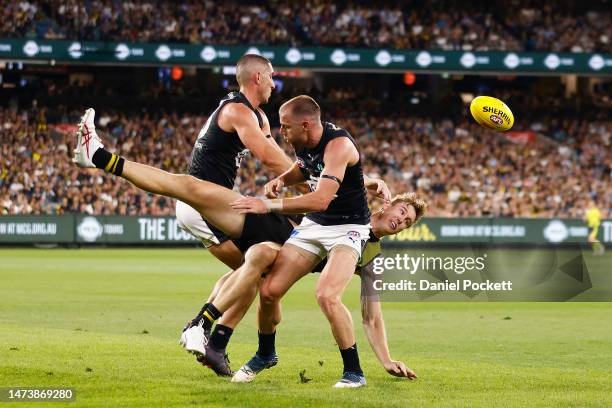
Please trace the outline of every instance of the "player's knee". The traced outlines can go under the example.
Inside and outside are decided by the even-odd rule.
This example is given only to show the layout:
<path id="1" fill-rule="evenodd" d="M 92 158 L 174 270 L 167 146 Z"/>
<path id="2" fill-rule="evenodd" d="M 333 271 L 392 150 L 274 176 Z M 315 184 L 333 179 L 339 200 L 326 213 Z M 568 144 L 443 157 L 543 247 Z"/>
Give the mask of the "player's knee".
<path id="1" fill-rule="evenodd" d="M 197 197 L 199 201 L 208 197 L 207 189 L 202 188 L 203 181 L 193 176 L 189 175 L 176 175 L 181 178 L 178 181 L 178 185 L 182 186 L 183 189 L 192 194 L 195 194 L 197 191 Z"/>
<path id="2" fill-rule="evenodd" d="M 282 295 L 279 291 L 274 289 L 274 287 L 270 285 L 266 285 L 264 281 L 264 284 L 260 289 L 260 300 L 263 305 L 270 305 L 274 303 L 279 301 Z"/>
<path id="3" fill-rule="evenodd" d="M 323 312 L 329 311 L 341 304 L 341 299 L 339 295 L 328 290 L 322 289 L 317 289 L 316 296 L 317 302 L 321 308 Z"/>
<path id="4" fill-rule="evenodd" d="M 261 243 L 251 246 L 245 255 L 245 261 L 253 266 L 260 268 L 269 268 L 274 262 L 278 254 L 278 250 L 265 243 Z"/>

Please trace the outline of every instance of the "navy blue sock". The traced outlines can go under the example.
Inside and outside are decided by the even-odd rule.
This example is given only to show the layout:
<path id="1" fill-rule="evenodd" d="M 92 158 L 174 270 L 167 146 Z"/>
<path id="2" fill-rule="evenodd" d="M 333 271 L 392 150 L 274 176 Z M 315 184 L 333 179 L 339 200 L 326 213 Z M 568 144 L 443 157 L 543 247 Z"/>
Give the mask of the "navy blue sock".
<path id="1" fill-rule="evenodd" d="M 233 332 L 232 328 L 219 324 L 217 324 L 214 329 L 210 338 L 211 346 L 215 349 L 220 351 L 225 350 Z"/>
<path id="2" fill-rule="evenodd" d="M 344 368 L 344 372 L 348 371 L 363 374 L 362 370 L 360 366 L 359 358 L 356 343 L 354 345 L 346 349 L 340 351 L 343 360 Z"/>
<path id="3" fill-rule="evenodd" d="M 267 357 L 271 355 L 275 352 L 275 336 L 276 332 L 269 334 L 265 334 L 258 332 L 259 342 L 257 353 L 258 354 L 263 357 Z"/>

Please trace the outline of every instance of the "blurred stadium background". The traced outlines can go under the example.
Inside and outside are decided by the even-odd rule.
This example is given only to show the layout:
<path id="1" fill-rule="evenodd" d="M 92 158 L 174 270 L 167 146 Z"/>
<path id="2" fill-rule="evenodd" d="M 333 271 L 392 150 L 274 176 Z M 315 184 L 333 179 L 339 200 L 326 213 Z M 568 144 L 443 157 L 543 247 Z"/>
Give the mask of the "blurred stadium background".
<path id="1" fill-rule="evenodd" d="M 603 215 L 598 237 L 605 246 L 612 244 L 612 4 L 607 0 L 549 2 L 536 0 L 486 1 L 327 1 L 169 1 L 135 0 L 0 1 L 0 240 L 7 311 L 7 341 L 21 330 L 17 325 L 32 298 L 45 299 L 43 287 L 19 293 L 20 280 L 58 285 L 57 301 L 88 280 L 60 273 L 74 266 L 70 253 L 10 249 L 15 246 L 198 246 L 198 242 L 177 228 L 172 199 L 149 195 L 104 174 L 79 170 L 70 163 L 75 125 L 86 107 L 96 107 L 98 128 L 108 148 L 134 160 L 177 173 L 185 172 L 196 134 L 223 95 L 236 88 L 234 64 L 245 52 L 257 52 L 271 59 L 276 71 L 276 91 L 265 109 L 280 145 L 277 108 L 284 100 L 301 93 L 312 95 L 322 106 L 324 118 L 348 129 L 361 145 L 367 173 L 384 178 L 394 192 L 415 191 L 429 202 L 429 212 L 419 226 L 383 241 L 407 251 L 416 247 L 436 250 L 445 243 L 516 244 L 527 250 L 562 244 L 586 244 L 589 230 L 583 218 L 587 209 L 596 206 Z M 195 275 L 180 276 L 195 285 L 174 298 L 173 314 L 165 315 L 160 331 L 173 327 L 196 306 L 214 278 L 204 271 L 222 272 L 220 264 L 194 248 L 188 267 L 207 276 L 200 282 Z M 490 95 L 505 101 L 515 114 L 515 127 L 502 135 L 480 127 L 469 117 L 469 103 L 476 95 Z M 597 310 L 559 308 L 557 317 L 564 315 L 593 342 L 592 363 L 597 365 L 608 333 L 585 320 L 599 316 Z M 243 160 L 236 189 L 244 194 L 257 195 L 270 176 L 255 159 Z M 551 401 L 573 401 L 577 406 L 607 404 L 590 391 L 574 397 L 550 391 Z M 158 272 L 146 252 L 109 252 L 110 256 L 140 259 L 125 265 L 150 265 L 153 272 L 142 279 L 154 279 Z M 416 342 L 399 347 L 407 355 L 415 354 L 420 366 L 435 365 L 424 351 L 430 344 Z M 560 334 L 552 328 L 529 327 L 537 344 Z M 4 368 L 8 379 L 40 379 L 33 373 L 16 374 L 19 363 L 8 363 Z M 514 305 L 518 314 L 543 316 L 556 310 Z M 482 305 L 474 309 L 474 314 L 508 314 L 502 307 Z M 454 317 L 452 307 L 435 306 L 450 330 Z M 91 260 L 105 257 L 97 251 L 81 252 L 83 270 Z M 45 259 L 57 274 L 58 282 L 43 278 Z M 396 303 L 390 312 L 397 322 L 407 307 Z M 607 384 L 596 374 L 590 373 L 593 389 Z M 610 273 L 610 257 L 597 261 L 600 269 Z M 73 331 L 70 315 L 57 325 Z M 161 342 L 155 351 L 179 353 Z M 559 376 L 561 366 L 549 368 L 551 379 Z M 418 337 L 404 321 L 399 327 Z M 474 369 L 489 371 L 488 360 Z M 315 303 L 303 309 L 318 315 Z M 110 323 L 101 322 L 98 330 L 106 332 Z M 485 397 L 471 405 L 488 405 Z M 139 300 L 140 291 L 125 294 Z M 125 304 L 125 313 L 139 306 Z M 91 281 L 104 285 L 102 275 Z M 449 375 L 444 369 L 431 375 Z"/>
<path id="2" fill-rule="evenodd" d="M 509 4 L 494 1 L 477 7 L 471 2 L 440 1 L 424 7 L 427 2 L 411 1 L 383 3 L 314 1 L 307 7 L 288 2 L 216 3 L 212 2 L 26 1 L 5 3 L 2 7 L 0 116 L 1 130 L 0 211 L 5 214 L 173 215 L 174 204 L 165 198 L 148 196 L 120 183 L 109 183 L 105 177 L 79 171 L 69 163 L 73 127 L 85 107 L 96 107 L 99 126 L 110 147 L 133 159 L 176 172 L 184 172 L 197 132 L 221 96 L 236 88 L 232 64 L 250 48 L 271 58 L 278 72 L 276 95 L 266 108 L 279 142 L 277 108 L 283 100 L 300 93 L 308 93 L 322 103 L 325 118 L 348 128 L 363 147 L 367 171 L 385 178 L 394 191 L 415 190 L 430 202 L 429 217 L 544 217 L 581 218 L 591 198 L 607 218 L 612 202 L 610 187 L 612 80 L 610 2 L 564 2 L 555 7 L 527 1 L 511 1 L 512 18 L 506 17 Z M 516 116 L 515 128 L 504 136 L 478 127 L 466 111 L 471 98 L 485 93 L 506 101 Z M 255 161 L 244 164 L 237 189 L 246 194 L 257 194 L 268 176 Z"/>

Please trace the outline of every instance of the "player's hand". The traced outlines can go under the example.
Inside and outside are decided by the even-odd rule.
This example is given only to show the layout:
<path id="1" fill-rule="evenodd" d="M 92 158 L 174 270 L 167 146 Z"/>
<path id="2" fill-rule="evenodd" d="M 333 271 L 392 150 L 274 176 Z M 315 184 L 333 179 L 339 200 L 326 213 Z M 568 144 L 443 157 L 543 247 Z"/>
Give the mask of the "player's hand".
<path id="1" fill-rule="evenodd" d="M 391 201 L 391 193 L 387 185 L 383 180 L 379 179 L 370 179 L 366 186 L 365 186 L 369 193 L 377 197 L 381 198 L 387 203 Z"/>
<path id="2" fill-rule="evenodd" d="M 252 213 L 259 214 L 264 214 L 269 212 L 267 207 L 265 203 L 260 199 L 253 197 L 247 196 L 248 197 L 243 197 L 233 202 L 229 205 L 240 214 Z"/>
<path id="3" fill-rule="evenodd" d="M 384 367 L 387 372 L 392 375 L 398 377 L 403 377 L 407 378 L 411 380 L 418 378 L 417 377 L 416 373 L 406 366 L 403 362 L 391 360 L 385 363 L 384 362 Z"/>
<path id="4" fill-rule="evenodd" d="M 278 198 L 280 193 L 281 193 L 284 186 L 284 184 L 283 180 L 279 178 L 276 178 L 265 184 L 264 188 L 264 192 L 267 198 L 274 199 L 274 198 Z"/>

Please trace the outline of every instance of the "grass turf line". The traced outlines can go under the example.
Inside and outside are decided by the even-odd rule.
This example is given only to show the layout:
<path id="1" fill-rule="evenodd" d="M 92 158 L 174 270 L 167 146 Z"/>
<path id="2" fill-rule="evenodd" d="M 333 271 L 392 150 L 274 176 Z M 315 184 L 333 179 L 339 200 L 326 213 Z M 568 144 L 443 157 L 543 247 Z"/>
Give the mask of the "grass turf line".
<path id="1" fill-rule="evenodd" d="M 283 303 L 284 319 L 277 336 L 280 365 L 261 374 L 253 384 L 232 384 L 200 366 L 177 343 L 182 325 L 197 311 L 211 286 L 226 269 L 203 250 L 160 250 L 108 249 L 62 250 L 0 249 L 0 386 L 76 387 L 78 400 L 68 406 L 182 407 L 187 406 L 341 406 L 362 407 L 380 405 L 395 407 L 416 406 L 481 407 L 500 406 L 555 406 L 578 407 L 612 405 L 610 367 L 612 363 L 612 328 L 609 324 L 612 308 L 610 303 L 391 303 L 383 304 L 392 356 L 405 362 L 421 377 L 413 383 L 386 375 L 371 351 L 359 323 L 359 280 L 355 277 L 344 297 L 353 314 L 362 363 L 369 386 L 359 390 L 334 390 L 330 388 L 341 374 L 341 361 L 328 326 L 314 299 L 315 276 L 308 276 L 291 289 Z M 231 340 L 229 352 L 235 370 L 256 350 L 255 312 L 251 310 Z M 311 382 L 300 384 L 299 372 L 304 369 Z M 49 406 L 46 402 L 26 406 Z"/>

